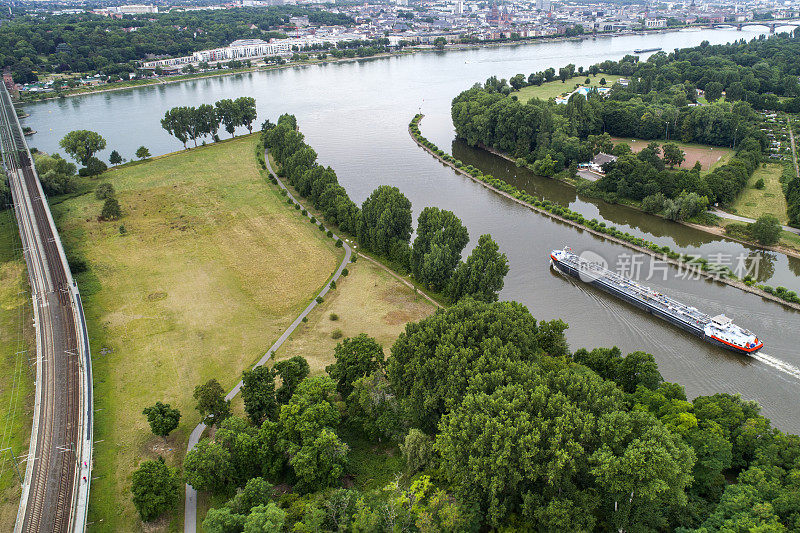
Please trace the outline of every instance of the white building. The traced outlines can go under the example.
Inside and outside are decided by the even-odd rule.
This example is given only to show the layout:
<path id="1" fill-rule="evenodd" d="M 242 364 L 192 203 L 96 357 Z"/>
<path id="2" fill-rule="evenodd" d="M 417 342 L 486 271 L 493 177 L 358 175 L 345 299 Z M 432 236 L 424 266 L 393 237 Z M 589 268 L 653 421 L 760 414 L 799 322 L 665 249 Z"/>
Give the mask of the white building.
<path id="1" fill-rule="evenodd" d="M 211 63 L 223 61 L 255 59 L 267 57 L 291 55 L 296 50 L 301 50 L 305 47 L 323 43 L 327 41 L 334 42 L 340 39 L 322 39 L 311 37 L 306 37 L 301 39 L 274 39 L 269 42 L 258 39 L 244 39 L 235 41 L 226 47 L 195 52 L 191 56 L 187 56 L 144 62 L 141 67 L 148 69 L 172 67 L 203 62 Z"/>
<path id="2" fill-rule="evenodd" d="M 109 8 L 109 9 L 121 14 L 131 15 L 138 14 L 158 13 L 158 7 L 154 5 L 147 5 L 132 4 L 128 5 L 122 5 L 115 8 Z"/>
<path id="3" fill-rule="evenodd" d="M 666 28 L 667 24 L 666 19 L 645 19 L 645 27 L 649 29 Z"/>

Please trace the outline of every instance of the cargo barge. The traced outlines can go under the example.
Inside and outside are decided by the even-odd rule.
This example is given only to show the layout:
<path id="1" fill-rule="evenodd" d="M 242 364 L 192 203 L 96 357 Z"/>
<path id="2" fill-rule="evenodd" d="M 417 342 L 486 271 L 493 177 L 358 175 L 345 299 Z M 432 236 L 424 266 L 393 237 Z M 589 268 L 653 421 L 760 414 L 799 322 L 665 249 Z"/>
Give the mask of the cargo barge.
<path id="1" fill-rule="evenodd" d="M 586 260 L 573 253 L 569 248 L 551 251 L 550 263 L 558 272 L 568 275 L 611 294 L 710 343 L 731 351 L 744 354 L 752 354 L 763 348 L 763 343 L 751 332 L 734 324 L 731 319 L 724 315 L 710 316 L 693 307 L 685 305 L 634 281 L 607 269 L 598 263 Z"/>

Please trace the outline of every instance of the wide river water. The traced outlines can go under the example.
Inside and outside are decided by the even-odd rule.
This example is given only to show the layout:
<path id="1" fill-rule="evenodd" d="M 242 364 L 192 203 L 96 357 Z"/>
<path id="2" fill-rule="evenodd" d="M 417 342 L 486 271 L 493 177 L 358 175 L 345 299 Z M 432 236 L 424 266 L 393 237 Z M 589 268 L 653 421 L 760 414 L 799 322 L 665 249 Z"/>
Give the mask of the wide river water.
<path id="1" fill-rule="evenodd" d="M 493 75 L 506 78 L 571 63 L 585 67 L 605 59 L 618 59 L 638 48 L 661 47 L 666 50 L 700 44 L 704 39 L 714 44 L 755 37 L 767 30 L 761 26 L 737 30 L 707 30 L 496 47 L 430 53 L 310 66 L 205 79 L 47 101 L 25 106 L 31 116 L 22 121 L 40 132 L 29 139 L 29 144 L 47 152 L 58 151 L 58 140 L 73 128 L 99 131 L 108 141 L 108 151 L 115 149 L 128 159 L 143 144 L 155 155 L 180 149 L 182 145 L 159 127 L 164 111 L 177 105 L 197 105 L 245 95 L 256 97 L 260 121 L 287 112 L 295 114 L 310 145 L 319 153 L 319 162 L 333 167 L 354 201 L 360 204 L 377 185 L 394 184 L 412 201 L 415 215 L 428 205 L 455 211 L 469 229 L 472 247 L 482 233 L 490 233 L 508 256 L 511 268 L 500 298 L 521 301 L 540 319 L 562 318 L 571 325 L 566 335 L 572 348 L 618 345 L 625 353 L 640 349 L 654 354 L 665 379 L 683 384 L 690 396 L 720 392 L 740 393 L 744 398 L 756 401 L 779 428 L 800 433 L 800 410 L 796 408 L 800 392 L 800 314 L 722 284 L 678 277 L 675 268 L 664 274 L 656 263 L 651 278 L 649 258 L 636 267 L 642 280 L 657 290 L 710 314 L 724 313 L 765 340 L 764 352 L 753 358 L 725 352 L 592 288 L 553 273 L 547 264 L 550 250 L 569 244 L 577 251 L 592 251 L 604 257 L 611 266 L 636 266 L 627 249 L 532 212 L 456 174 L 417 147 L 407 133 L 407 124 L 417 111 L 425 113 L 422 132 L 440 147 L 452 150 L 456 156 L 532 192 L 628 231 L 682 251 L 735 262 L 741 257 L 753 257 L 755 250 L 621 207 L 581 198 L 568 186 L 535 177 L 498 158 L 455 142 L 449 103 L 462 90 Z M 759 261 L 759 279 L 800 290 L 800 261 L 767 252 Z"/>

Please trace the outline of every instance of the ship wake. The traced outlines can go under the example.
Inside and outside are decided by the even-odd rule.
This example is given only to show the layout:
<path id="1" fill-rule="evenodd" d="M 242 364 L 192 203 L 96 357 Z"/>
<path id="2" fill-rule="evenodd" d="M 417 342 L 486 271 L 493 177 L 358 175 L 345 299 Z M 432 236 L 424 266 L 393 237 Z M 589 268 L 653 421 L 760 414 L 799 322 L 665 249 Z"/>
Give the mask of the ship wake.
<path id="1" fill-rule="evenodd" d="M 767 365 L 793 377 L 800 380 L 800 368 L 795 366 L 762 352 L 758 352 L 750 356 L 754 359 L 758 360 Z"/>

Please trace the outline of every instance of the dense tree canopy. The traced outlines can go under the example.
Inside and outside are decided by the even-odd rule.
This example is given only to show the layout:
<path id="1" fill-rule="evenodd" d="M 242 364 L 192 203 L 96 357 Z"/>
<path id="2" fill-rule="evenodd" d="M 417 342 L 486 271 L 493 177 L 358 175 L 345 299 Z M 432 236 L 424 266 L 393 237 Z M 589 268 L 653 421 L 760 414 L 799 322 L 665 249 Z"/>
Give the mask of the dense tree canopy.
<path id="1" fill-rule="evenodd" d="M 186 480 L 194 487 L 230 497 L 224 506 L 209 512 L 203 526 L 210 531 L 261 531 L 282 526 L 295 531 L 416 531 L 543 530 L 574 531 L 789 531 L 800 526 L 800 438 L 773 429 L 755 404 L 725 393 L 688 400 L 682 386 L 664 382 L 651 355 L 635 351 L 624 357 L 618 348 L 581 349 L 571 354 L 563 334 L 567 326 L 563 321 L 537 322 L 522 304 L 488 303 L 465 299 L 417 323 L 409 324 L 393 346 L 386 378 L 380 368 L 353 381 L 347 399 L 338 394 L 337 381 L 327 376 L 302 377 L 277 417 L 259 425 L 235 416 L 225 419 L 212 439 L 203 439 L 184 461 Z M 410 485 L 393 482 L 374 490 L 338 488 L 353 474 L 350 443 L 369 453 L 398 441 Z M 359 374 L 351 369 L 376 368 L 377 349 L 373 346 L 366 358 L 346 356 L 354 364 L 330 369 L 340 381 Z M 292 487 L 292 493 L 277 497 L 272 490 L 273 483 Z"/>
<path id="2" fill-rule="evenodd" d="M 397 187 L 385 185 L 379 187 L 363 202 L 358 231 L 359 244 L 366 249 L 392 259 L 404 266 L 408 265 L 409 254 L 408 244 L 412 231 L 412 222 L 411 203 Z"/>
<path id="3" fill-rule="evenodd" d="M 196 408 L 199 412 L 205 424 L 210 426 L 218 424 L 230 415 L 230 401 L 225 399 L 225 393 L 218 381 L 215 379 L 211 379 L 206 383 L 195 388 L 193 396 L 196 401 Z"/>
<path id="4" fill-rule="evenodd" d="M 311 24 L 327 24 L 350 25 L 354 22 L 349 16 L 325 10 L 295 6 L 272 6 L 265 9 L 253 7 L 208 11 L 177 11 L 116 19 L 88 13 L 41 17 L 33 15 L 17 17 L 0 27 L 0 62 L 5 67 L 11 67 L 16 82 L 36 81 L 34 71 L 55 72 L 77 72 L 100 71 L 108 75 L 135 71 L 132 63 L 154 56 L 180 56 L 190 54 L 195 51 L 226 46 L 236 39 L 280 37 L 287 37 L 278 31 L 288 24 L 291 16 L 307 15 Z"/>
<path id="5" fill-rule="evenodd" d="M 418 217 L 416 237 L 413 243 L 411 259 L 411 270 L 415 278 L 434 290 L 441 291 L 448 283 L 460 259 L 462 251 L 469 241 L 468 231 L 459 218 L 455 216 L 452 212 L 433 207 L 426 207 Z"/>
<path id="6" fill-rule="evenodd" d="M 337 383 L 337 390 L 343 398 L 347 398 L 353 390 L 353 384 L 356 380 L 365 376 L 382 367 L 384 363 L 384 354 L 382 346 L 374 339 L 363 333 L 355 337 L 345 339 L 336 346 L 334 350 L 335 363 L 326 367 L 326 371 Z"/>
<path id="7" fill-rule="evenodd" d="M 131 482 L 131 490 L 133 494 L 133 502 L 143 522 L 153 521 L 167 511 L 175 507 L 181 498 L 181 481 L 176 469 L 168 466 L 160 456 L 158 459 L 143 462 L 133 474 Z"/>
<path id="8" fill-rule="evenodd" d="M 497 301 L 499 292 L 504 287 L 504 279 L 509 270 L 508 261 L 504 253 L 499 251 L 499 247 L 489 234 L 480 236 L 478 244 L 467 259 L 459 264 L 454 273 L 446 291 L 451 300 L 456 301 L 468 296 L 480 301 L 489 302 Z"/>
<path id="9" fill-rule="evenodd" d="M 87 165 L 90 159 L 99 151 L 104 149 L 106 145 L 106 141 L 102 136 L 95 132 L 87 130 L 76 130 L 68 133 L 59 141 L 59 145 L 70 155 L 77 161 L 83 165 Z"/>
<path id="10" fill-rule="evenodd" d="M 274 418 L 278 407 L 275 389 L 275 373 L 272 368 L 262 365 L 250 370 L 244 371 L 242 377 L 243 386 L 241 390 L 245 411 L 252 422 L 258 426 L 266 418 Z"/>
<path id="11" fill-rule="evenodd" d="M 403 402 L 407 403 L 412 420 L 423 430 L 432 431 L 441 416 L 455 405 L 468 390 L 492 388 L 514 377 L 521 369 L 513 363 L 522 361 L 533 362 L 541 351 L 537 336 L 537 323 L 523 305 L 508 302 L 489 304 L 468 300 L 445 309 L 418 323 L 409 324 L 393 346 L 388 364 L 388 378 L 393 388 Z"/>
<path id="12" fill-rule="evenodd" d="M 177 428 L 181 417 L 180 412 L 176 409 L 171 408 L 170 404 L 165 404 L 159 401 L 152 406 L 148 407 L 143 410 L 143 414 L 146 416 L 152 432 L 156 435 L 164 437 L 168 436 L 170 432 Z"/>
<path id="13" fill-rule="evenodd" d="M 75 190 L 74 178 L 76 171 L 75 165 L 65 160 L 57 154 L 51 156 L 41 152 L 33 153 L 33 158 L 37 173 L 39 176 L 43 191 L 47 195 L 56 195 L 68 193 Z"/>

